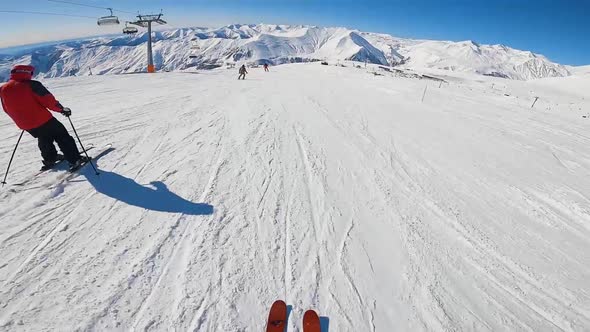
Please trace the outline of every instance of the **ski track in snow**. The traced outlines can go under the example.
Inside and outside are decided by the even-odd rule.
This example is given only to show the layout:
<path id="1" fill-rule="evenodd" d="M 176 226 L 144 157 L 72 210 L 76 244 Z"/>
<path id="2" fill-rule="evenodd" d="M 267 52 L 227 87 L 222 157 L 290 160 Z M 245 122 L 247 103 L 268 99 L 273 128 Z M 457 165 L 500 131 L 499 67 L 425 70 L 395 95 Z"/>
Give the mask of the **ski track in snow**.
<path id="1" fill-rule="evenodd" d="M 234 71 L 216 70 L 195 75 L 177 73 L 67 78 L 45 82 L 63 103 L 74 109 L 74 121 L 83 141 L 99 146 L 112 142 L 114 150 L 95 161 L 103 174 L 96 179 L 87 168 L 78 176 L 60 183 L 58 171 L 30 179 L 25 186 L 6 186 L 0 194 L 0 330 L 129 330 L 246 331 L 263 329 L 271 302 L 282 297 L 293 309 L 289 318 L 289 331 L 300 331 L 303 312 L 311 308 L 329 319 L 330 331 L 463 331 L 528 330 L 584 331 L 590 328 L 590 145 L 587 122 L 569 108 L 570 98 L 585 100 L 588 96 L 565 95 L 548 83 L 511 81 L 463 75 L 449 78 L 450 84 L 429 86 L 423 103 L 424 80 L 368 75 L 365 70 L 305 64 L 274 67 L 267 73 L 253 68 L 245 81 L 237 81 Z M 25 135 L 8 182 L 17 183 L 28 179 L 39 165 L 35 141 Z M 6 117 L 0 125 L 0 150 L 10 154 L 16 130 Z M 532 89 L 544 92 L 533 112 L 528 101 Z M 212 214 L 196 208 L 193 203 L 211 204 Z M 101 97 L 114 101 L 101 105 L 92 99 Z M 499 87 L 512 94 L 509 98 L 498 91 Z"/>

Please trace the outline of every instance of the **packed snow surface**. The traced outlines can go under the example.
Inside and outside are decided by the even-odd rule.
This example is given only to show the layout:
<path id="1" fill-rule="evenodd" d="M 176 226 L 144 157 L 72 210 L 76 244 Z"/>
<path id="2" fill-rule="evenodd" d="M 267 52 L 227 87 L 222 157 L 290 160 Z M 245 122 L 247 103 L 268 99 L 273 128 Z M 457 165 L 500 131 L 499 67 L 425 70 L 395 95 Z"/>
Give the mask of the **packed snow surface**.
<path id="1" fill-rule="evenodd" d="M 87 167 L 70 180 L 60 180 L 63 170 L 31 178 L 41 164 L 34 139 L 25 133 L 6 185 L 0 192 L 0 331 L 79 330 L 164 331 L 263 331 L 270 304 L 280 298 L 292 306 L 288 331 L 299 331 L 304 310 L 316 309 L 328 331 L 586 331 L 590 330 L 590 155 L 588 76 L 580 76 L 575 84 L 587 87 L 567 93 L 558 87 L 570 78 L 525 82 L 470 75 L 445 76 L 446 83 L 371 73 L 363 68 L 296 64 L 251 70 L 245 81 L 238 81 L 235 70 L 220 69 L 197 74 L 171 73 L 60 78 L 43 81 L 63 104 L 73 108 L 72 120 L 84 143 L 93 145 L 100 177 Z M 4 115 L 0 121 L 0 151 L 4 168 L 20 131 Z M 541 97 L 531 110 L 533 97 Z"/>

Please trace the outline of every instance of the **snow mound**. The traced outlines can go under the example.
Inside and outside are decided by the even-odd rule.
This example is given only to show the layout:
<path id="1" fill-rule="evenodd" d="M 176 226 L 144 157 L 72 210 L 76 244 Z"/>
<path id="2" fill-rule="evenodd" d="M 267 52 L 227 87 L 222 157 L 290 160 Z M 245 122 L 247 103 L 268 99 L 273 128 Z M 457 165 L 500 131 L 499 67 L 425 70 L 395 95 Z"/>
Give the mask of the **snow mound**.
<path id="1" fill-rule="evenodd" d="M 590 65 L 586 65 L 588 66 L 571 66 L 568 68 L 571 73 L 578 76 L 586 76 L 590 75 Z"/>

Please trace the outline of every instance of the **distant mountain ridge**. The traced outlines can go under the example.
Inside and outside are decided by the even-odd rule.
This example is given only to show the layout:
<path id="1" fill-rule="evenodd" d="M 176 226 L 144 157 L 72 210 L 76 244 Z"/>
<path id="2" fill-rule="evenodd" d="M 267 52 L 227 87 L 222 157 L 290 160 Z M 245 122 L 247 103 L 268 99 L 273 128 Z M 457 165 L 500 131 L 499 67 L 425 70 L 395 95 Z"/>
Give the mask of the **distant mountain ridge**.
<path id="1" fill-rule="evenodd" d="M 264 24 L 250 25 L 234 24 L 215 29 L 207 28 L 185 28 L 154 32 L 154 60 L 157 68 L 172 71 L 195 68 L 213 68 L 232 63 L 264 63 L 279 64 L 292 62 L 352 60 L 377 64 L 415 68 L 433 68 L 467 72 L 523 80 L 571 75 L 566 67 L 550 61 L 544 56 L 499 45 L 481 45 L 472 41 L 456 42 L 404 39 L 385 34 L 363 32 L 339 27 L 333 28 L 299 25 L 276 25 Z M 38 47 L 17 56 L 5 55 L 0 57 L 0 79 L 5 80 L 12 66 L 18 63 L 27 63 L 36 66 L 38 77 L 59 77 L 75 75 L 117 74 L 144 71 L 146 66 L 146 50 L 147 32 L 131 36 L 124 35 L 90 38 Z"/>

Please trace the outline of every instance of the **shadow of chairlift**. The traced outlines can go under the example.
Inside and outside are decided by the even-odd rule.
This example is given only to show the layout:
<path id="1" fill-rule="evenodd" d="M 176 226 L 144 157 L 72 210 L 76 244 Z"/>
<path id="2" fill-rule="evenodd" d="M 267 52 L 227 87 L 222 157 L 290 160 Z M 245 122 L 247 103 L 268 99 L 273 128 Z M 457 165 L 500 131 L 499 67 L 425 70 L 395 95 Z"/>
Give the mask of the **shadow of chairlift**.
<path id="1" fill-rule="evenodd" d="M 112 8 L 106 8 L 110 11 L 110 15 L 108 16 L 101 17 L 97 20 L 97 24 L 100 26 L 116 25 L 120 24 L 118 17 L 113 15 L 113 11 Z"/>

